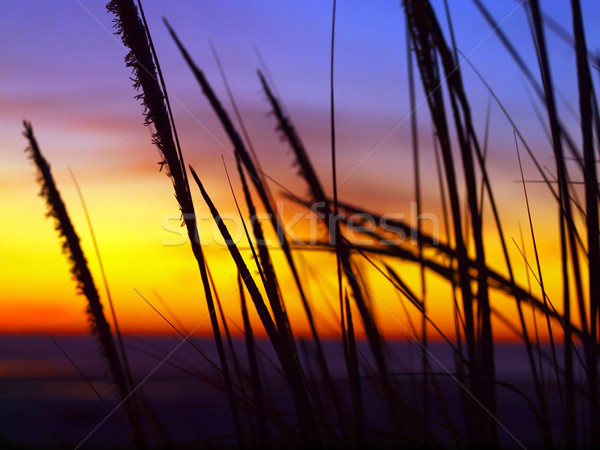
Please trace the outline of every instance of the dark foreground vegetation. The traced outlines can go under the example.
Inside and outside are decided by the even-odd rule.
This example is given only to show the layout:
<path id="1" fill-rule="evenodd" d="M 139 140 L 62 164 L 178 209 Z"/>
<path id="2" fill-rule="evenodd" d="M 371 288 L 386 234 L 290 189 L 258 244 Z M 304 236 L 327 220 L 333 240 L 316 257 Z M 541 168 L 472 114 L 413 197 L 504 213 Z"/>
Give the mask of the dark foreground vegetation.
<path id="1" fill-rule="evenodd" d="M 416 116 L 411 116 L 416 208 L 421 209 L 421 173 L 437 181 L 444 214 L 442 239 L 415 225 L 398 220 L 393 225 L 414 239 L 400 244 L 390 243 L 388 229 L 378 226 L 364 231 L 373 245 L 355 243 L 346 236 L 348 216 L 359 213 L 373 218 L 378 215 L 337 198 L 336 157 L 342 156 L 335 143 L 334 50 L 332 38 L 331 148 L 333 192 L 328 195 L 264 66 L 257 76 L 273 115 L 274 125 L 291 149 L 310 196 L 285 193 L 290 200 L 305 205 L 322 220 L 324 234 L 314 249 L 335 253 L 338 273 L 339 345 L 325 344 L 315 323 L 311 298 L 300 277 L 295 247 L 285 235 L 283 219 L 276 214 L 271 188 L 275 184 L 262 170 L 229 88 L 232 117 L 175 31 L 165 22 L 175 43 L 228 136 L 243 191 L 237 194 L 252 258 L 246 258 L 232 237 L 210 196 L 211 186 L 204 186 L 194 169 L 185 164 L 158 59 L 140 2 L 113 0 L 106 7 L 114 16 L 116 29 L 129 52 L 125 59 L 144 109 L 145 119 L 172 184 L 199 271 L 210 316 L 215 351 L 210 358 L 176 323 L 171 325 L 184 344 L 197 352 L 197 357 L 210 359 L 211 375 L 193 372 L 205 382 L 210 379 L 226 401 L 227 415 L 218 422 L 228 421 L 232 433 L 225 442 L 242 447 L 403 445 L 408 446 L 523 446 L 594 446 L 600 443 L 597 361 L 599 340 L 600 262 L 597 157 L 600 146 L 600 119 L 592 77 L 594 59 L 586 43 L 580 1 L 571 0 L 572 21 L 567 29 L 545 17 L 537 0 L 524 1 L 538 58 L 538 71 L 534 74 L 480 0 L 473 1 L 510 54 L 544 108 L 542 115 L 556 166 L 551 174 L 545 170 L 490 86 L 490 96 L 513 127 L 518 158 L 531 158 L 556 204 L 556 238 L 560 240 L 563 298 L 552 298 L 547 294 L 531 214 L 525 239 L 534 247 L 534 256 L 524 257 L 532 285 L 524 287 L 515 281 L 516 262 L 509 259 L 508 242 L 486 165 L 487 130 L 479 131 L 475 125 L 462 72 L 471 69 L 456 48 L 450 14 L 434 10 L 429 0 L 406 0 L 402 6 L 406 18 L 410 108 L 416 109 L 415 91 L 422 88 L 435 136 L 437 168 L 420 168 Z M 24 126 L 50 215 L 54 217 L 79 290 L 87 299 L 90 326 L 101 347 L 118 400 L 118 412 L 134 447 L 210 444 L 209 440 L 190 443 L 170 424 L 167 431 L 140 388 L 144 378 L 132 373 L 115 315 L 111 331 L 76 233 L 29 124 Z M 210 211 L 239 273 L 239 304 L 243 319 L 243 342 L 234 339 L 211 275 L 211 265 L 200 244 L 192 192 L 198 192 Z M 359 268 L 381 272 L 407 306 L 419 312 L 420 323 L 409 322 L 420 363 L 402 371 L 397 361 L 406 355 L 384 339 L 373 312 L 374 299 Z M 546 33 L 556 33 L 568 40 L 576 57 L 579 130 L 569 130 L 563 124 L 549 60 Z M 274 232 L 293 278 L 310 328 L 310 341 L 296 339 L 265 233 Z M 429 318 L 425 285 L 430 276 L 445 280 L 451 287 L 455 332 L 451 338 Z M 491 318 L 507 323 L 518 341 L 529 372 L 517 382 L 498 376 L 509 355 L 499 355 Z M 415 292 L 391 263 L 398 258 L 420 266 L 420 291 Z M 491 299 L 491 293 L 498 291 L 515 303 L 518 315 L 509 318 Z M 504 260 L 491 264 L 486 253 L 489 239 L 500 240 Z M 248 312 L 257 313 L 268 340 L 258 345 Z M 516 410 L 527 423 L 527 434 L 513 433 Z M 258 209 L 269 213 L 271 230 L 263 230 L 264 223 L 252 219 Z M 446 353 L 434 350 L 427 336 L 435 336 L 445 344 Z M 484 210 L 497 231 L 491 235 L 483 231 Z M 522 175 L 523 194 L 529 207 L 527 185 Z M 444 33 L 440 20 L 448 21 L 449 34 Z M 337 352 L 339 364 L 332 365 L 332 352 Z M 249 216 L 243 217 L 242 202 Z"/>

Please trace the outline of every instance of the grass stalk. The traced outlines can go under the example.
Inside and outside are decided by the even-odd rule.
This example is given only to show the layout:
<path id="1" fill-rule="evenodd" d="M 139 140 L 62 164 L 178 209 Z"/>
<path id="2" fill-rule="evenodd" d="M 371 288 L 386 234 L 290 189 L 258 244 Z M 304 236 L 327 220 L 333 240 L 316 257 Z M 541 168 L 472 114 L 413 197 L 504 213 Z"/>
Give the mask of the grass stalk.
<path id="1" fill-rule="evenodd" d="M 196 65 L 170 25 L 165 21 L 167 27 L 178 48 L 202 89 L 210 104 L 220 121 L 233 145 L 236 155 L 240 158 L 250 177 L 257 191 L 267 213 L 290 268 L 304 308 L 308 315 L 310 322 L 312 316 L 309 312 L 310 308 L 291 252 L 291 248 L 285 234 L 284 228 L 278 215 L 270 201 L 265 185 L 261 182 L 261 178 L 251 157 L 239 135 L 203 73 Z M 297 354 L 291 333 L 280 335 L 286 340 L 285 344 L 296 360 Z M 284 308 L 276 308 L 278 312 Z M 284 317 L 279 320 L 283 323 Z"/>
<path id="2" fill-rule="evenodd" d="M 145 125 L 153 124 L 155 129 L 151 140 L 160 150 L 164 158 L 159 164 L 168 167 L 168 175 L 172 180 L 175 193 L 187 230 L 194 256 L 197 261 L 200 272 L 214 337 L 227 389 L 238 445 L 243 448 L 242 430 L 233 390 L 233 386 L 225 354 L 223 343 L 206 268 L 206 262 L 200 243 L 196 222 L 196 218 L 188 181 L 180 148 L 177 143 L 168 106 L 167 93 L 164 82 L 159 83 L 155 54 L 152 50 L 148 40 L 148 29 L 138 15 L 138 10 L 132 0 L 113 0 L 107 4 L 107 10 L 116 16 L 115 27 L 124 44 L 130 51 L 125 58 L 126 64 L 133 72 L 134 89 L 143 91 L 136 98 L 140 99 L 144 107 Z"/>
<path id="3" fill-rule="evenodd" d="M 408 81 L 409 87 L 409 106 L 411 113 L 411 137 L 413 164 L 414 184 L 414 191 L 416 206 L 416 225 L 417 233 L 421 235 L 421 214 L 422 210 L 420 168 L 417 117 L 417 111 L 415 97 L 415 88 L 413 64 L 413 55 L 410 37 L 410 32 L 408 26 L 406 28 Z M 423 422 L 424 427 L 423 434 L 425 442 L 429 433 L 429 422 L 427 419 L 429 416 L 429 387 L 428 372 L 430 371 L 429 362 L 429 356 L 427 350 L 427 321 L 425 317 L 426 311 L 426 290 L 425 267 L 420 263 L 420 274 L 421 296 L 423 311 L 421 323 L 421 353 L 423 377 L 422 384 L 422 394 L 423 412 L 425 419 Z M 423 244 L 421 240 L 417 240 L 419 260 L 423 260 Z"/>
<path id="4" fill-rule="evenodd" d="M 291 351 L 289 344 L 279 333 L 264 302 L 263 298 L 248 269 L 237 247 L 216 208 L 203 186 L 195 171 L 190 167 L 191 173 L 199 188 L 205 202 L 209 208 L 232 257 L 249 292 L 264 328 L 275 351 L 294 395 L 302 437 L 303 441 L 308 445 L 319 445 L 320 438 L 309 397 L 307 393 L 303 375 L 297 359 Z"/>
<path id="5" fill-rule="evenodd" d="M 69 169 L 70 174 L 77 191 L 82 207 L 94 247 L 95 252 L 102 278 L 115 330 L 117 340 L 129 389 L 133 390 L 135 386 L 131 372 L 129 361 L 125 350 L 122 336 L 118 322 L 111 293 L 108 282 L 96 237 L 88 210 L 82 192 L 73 172 Z M 137 405 L 137 393 L 131 392 L 132 399 Z"/>
<path id="6" fill-rule="evenodd" d="M 305 149 L 303 144 L 291 122 L 284 114 L 283 110 L 278 101 L 273 94 L 260 70 L 258 75 L 278 123 L 277 129 L 281 131 L 292 148 L 299 168 L 300 174 L 308 184 L 313 202 L 309 208 L 321 218 L 329 233 L 330 242 L 335 242 L 335 224 L 339 225 L 339 221 L 331 207 L 334 203 L 328 199 Z M 345 277 L 350 287 L 351 292 L 359 311 L 365 330 L 384 388 L 387 393 L 388 408 L 392 417 L 397 417 L 403 407 L 395 403 L 390 382 L 387 378 L 388 369 L 382 339 L 371 312 L 367 305 L 360 287 L 356 273 L 350 262 L 350 251 L 344 240 L 340 230 L 340 237 L 337 241 L 337 252 L 340 256 L 340 263 Z"/>
<path id="7" fill-rule="evenodd" d="M 593 86 L 589 66 L 587 45 L 584 31 L 581 5 L 579 0 L 571 0 L 577 69 L 581 130 L 584 166 L 586 218 L 588 261 L 588 278 L 590 322 L 590 339 L 588 363 L 588 385 L 590 401 L 590 412 L 591 446 L 600 445 L 600 434 L 597 369 L 598 316 L 600 312 L 600 277 L 596 276 L 600 271 L 600 230 L 598 212 L 598 181 L 595 158 L 593 134 Z M 571 398 L 569 407 L 574 408 L 573 402 Z"/>
<path id="8" fill-rule="evenodd" d="M 557 108 L 555 102 L 549 62 L 540 8 L 537 0 L 529 0 L 528 4 L 538 57 L 540 71 L 544 90 L 546 107 L 553 143 L 554 156 L 556 160 L 556 166 L 559 189 L 560 211 L 559 220 L 565 222 L 569 246 L 571 250 L 570 260 L 574 273 L 574 281 L 580 312 L 582 327 L 586 328 L 586 315 L 580 269 L 579 256 L 575 240 L 575 231 L 576 227 L 573 218 L 570 198 L 569 200 L 568 174 L 563 152 L 561 137 L 562 131 L 559 121 Z M 592 374 L 596 372 L 596 361 L 591 359 L 594 352 L 595 342 L 590 335 L 584 342 L 588 369 L 588 381 Z M 590 421 L 594 424 L 598 422 L 598 404 L 597 395 L 590 398 Z M 597 392 L 597 381 L 595 376 L 589 384 Z M 598 434 L 592 430 L 591 442 L 597 442 Z M 586 201 L 589 197 L 589 184 L 586 188 Z M 593 195 L 597 214 L 597 199 L 595 194 Z M 563 255 L 563 264 L 567 264 L 567 256 Z M 597 192 L 597 181 L 593 188 Z M 584 176 L 589 175 L 584 169 Z M 597 278 L 592 276 L 590 271 L 590 279 Z M 579 64 L 580 57 L 577 50 Z M 592 164 L 595 165 L 592 155 Z M 596 230 L 596 243 L 598 238 Z M 592 424 L 592 429 L 596 428 Z"/>
<path id="9" fill-rule="evenodd" d="M 434 50 L 429 34 L 429 16 L 420 9 L 422 5 L 420 2 L 406 1 L 405 6 L 411 37 L 415 50 L 426 97 L 440 146 L 445 173 L 452 217 L 459 275 L 458 285 L 460 286 L 466 328 L 465 333 L 471 381 L 471 388 L 475 389 L 476 381 L 476 345 L 475 328 L 472 304 L 473 294 L 468 280 L 467 261 L 467 252 L 462 233 L 462 224 L 461 211 L 457 187 L 457 180 L 451 150 L 449 132 L 444 110 L 444 101 L 439 88 L 439 79 L 437 71 L 437 65 L 434 58 Z M 476 426 L 468 426 L 469 431 L 473 432 Z"/>
<path id="10" fill-rule="evenodd" d="M 363 448 L 367 443 L 364 402 L 363 403 L 362 389 L 359 369 L 357 348 L 351 309 L 349 298 L 346 290 L 341 311 L 342 313 L 342 321 L 346 320 L 343 326 L 345 330 L 344 355 L 348 371 L 350 387 L 355 418 L 355 423 L 357 434 L 357 443 L 359 448 Z"/>
<path id="11" fill-rule="evenodd" d="M 256 406 L 256 416 L 261 447 L 266 448 L 270 448 L 271 444 L 269 436 L 269 431 L 267 415 L 264 407 L 265 403 L 264 396 L 265 398 L 264 390 L 261 379 L 256 351 L 256 346 L 247 308 L 242 279 L 238 271 L 238 282 L 240 293 L 240 299 L 242 315 L 244 327 L 244 334 L 251 378 L 254 403 Z"/>
<path id="12" fill-rule="evenodd" d="M 71 272 L 76 283 L 78 292 L 86 297 L 88 303 L 87 310 L 88 321 L 93 335 L 98 339 L 102 353 L 108 364 L 113 382 L 116 388 L 119 399 L 124 402 L 125 414 L 132 432 L 135 447 L 142 448 L 146 445 L 141 417 L 136 404 L 129 395 L 129 389 L 125 372 L 115 344 L 110 326 L 105 317 L 98 292 L 80 244 L 80 240 L 71 221 L 64 203 L 58 190 L 51 172 L 50 166 L 42 154 L 30 123 L 24 121 L 24 134 L 30 146 L 26 150 L 39 171 L 38 180 L 41 186 L 41 195 L 47 203 L 49 216 L 55 219 L 55 227 L 62 240 L 62 251 L 68 255 L 71 266 Z"/>

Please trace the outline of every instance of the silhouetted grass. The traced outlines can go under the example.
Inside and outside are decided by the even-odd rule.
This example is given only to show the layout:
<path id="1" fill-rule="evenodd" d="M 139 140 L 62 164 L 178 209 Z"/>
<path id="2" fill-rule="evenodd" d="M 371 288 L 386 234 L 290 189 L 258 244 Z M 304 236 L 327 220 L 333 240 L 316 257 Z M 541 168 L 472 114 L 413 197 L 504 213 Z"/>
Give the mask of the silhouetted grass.
<path id="1" fill-rule="evenodd" d="M 303 441 L 308 445 L 320 444 L 320 439 L 311 404 L 306 388 L 303 375 L 297 359 L 291 349 L 290 344 L 277 329 L 265 304 L 261 294 L 250 273 L 236 245 L 214 205 L 194 170 L 190 169 L 204 200 L 207 204 L 224 239 L 245 285 L 249 292 L 265 330 L 282 366 L 294 395 Z"/>
<path id="2" fill-rule="evenodd" d="M 226 385 L 239 446 L 243 446 L 239 416 L 221 334 L 216 314 L 206 267 L 206 263 L 199 239 L 195 214 L 183 158 L 170 112 L 165 84 L 157 69 L 155 54 L 149 42 L 149 31 L 138 15 L 138 10 L 132 0 L 113 0 L 107 4 L 107 10 L 116 16 L 115 27 L 121 36 L 123 43 L 130 51 L 125 58 L 126 64 L 133 69 L 134 88 L 143 92 L 136 97 L 141 100 L 144 107 L 145 125 L 152 124 L 155 128 L 152 140 L 164 156 L 164 160 L 160 162 L 162 168 L 165 164 L 168 169 L 168 176 L 172 179 L 176 197 L 186 225 L 193 253 L 198 263 L 214 336 Z"/>
<path id="3" fill-rule="evenodd" d="M 416 223 L 388 219 L 386 223 L 412 239 L 401 243 L 389 242 L 389 230 L 379 225 L 359 232 L 374 244 L 352 242 L 347 232 L 350 215 L 370 216 L 380 225 L 382 216 L 337 197 L 337 166 L 343 154 L 336 148 L 334 80 L 335 1 L 333 13 L 330 70 L 330 119 L 333 192 L 329 196 L 291 119 L 269 77 L 257 73 L 282 138 L 292 150 L 299 175 L 310 189 L 308 200 L 287 191 L 286 197 L 307 207 L 322 222 L 327 235 L 309 247 L 293 247 L 286 236 L 283 219 L 275 210 L 267 176 L 262 170 L 221 65 L 214 52 L 241 135 L 204 74 L 168 23 L 168 30 L 233 146 L 235 161 L 252 229 L 248 228 L 227 173 L 227 177 L 254 261 L 247 263 L 196 172 L 191 171 L 237 269 L 247 364 L 234 345 L 233 334 L 200 244 L 190 186 L 158 60 L 141 7 L 130 0 L 112 0 L 107 7 L 116 17 L 116 27 L 130 53 L 125 57 L 145 111 L 146 123 L 154 125 L 153 141 L 164 157 L 160 164 L 167 167 L 199 268 L 220 362 L 217 373 L 228 396 L 238 446 L 336 446 L 363 447 L 380 444 L 432 446 L 447 444 L 440 429 L 458 446 L 501 446 L 501 429 L 521 445 L 499 418 L 499 390 L 507 389 L 520 396 L 535 418 L 539 445 L 597 445 L 600 440 L 597 360 L 599 343 L 600 279 L 599 193 L 596 160 L 600 139 L 600 121 L 590 69 L 590 58 L 579 0 L 571 0 L 572 33 L 547 18 L 536 0 L 526 0 L 525 5 L 538 58 L 539 76 L 533 71 L 481 1 L 473 1 L 543 105 L 537 106 L 541 127 L 547 127 L 556 167 L 553 175 L 541 165 L 500 99 L 468 60 L 462 65 L 448 3 L 444 2 L 447 35 L 430 0 L 403 1 L 407 29 L 408 99 L 411 111 L 411 149 L 417 216 L 424 210 L 422 189 L 428 168 L 438 183 L 445 238 L 426 232 L 418 216 Z M 513 128 L 530 234 L 518 246 L 529 285 L 521 287 L 509 255 L 508 244 L 489 174 L 487 155 L 492 98 Z M 129 387 L 76 235 L 29 125 L 25 124 L 33 158 L 40 169 L 44 195 L 70 254 L 79 289 L 88 297 L 91 323 L 101 342 L 121 398 L 127 397 Z M 302 285 L 295 250 L 335 252 L 337 268 L 338 324 L 346 378 L 334 381 L 306 286 Z M 557 207 L 556 233 L 560 247 L 562 301 L 551 300 L 546 285 L 520 153 L 523 146 Z M 367 269 L 384 277 L 402 302 L 420 358 L 419 372 L 396 373 L 392 354 L 375 317 L 375 299 L 365 281 Z M 577 143 L 563 124 L 558 103 L 561 88 L 553 82 L 545 31 L 549 29 L 570 45 L 576 56 L 581 144 Z M 282 286 L 256 210 L 263 206 L 291 273 L 308 321 L 318 373 L 311 368 L 312 347 L 302 340 L 303 362 L 299 359 L 293 321 L 286 304 L 290 295 Z M 513 331 L 526 352 L 532 384 L 531 392 L 497 378 L 495 350 L 497 343 L 493 318 Z M 455 338 L 432 321 L 428 282 L 434 278 L 448 283 Z M 476 127 L 463 71 L 471 68 L 490 92 L 482 144 Z M 422 167 L 423 140 L 419 139 L 416 96 L 423 91 L 432 128 L 436 169 Z M 262 362 L 267 360 L 285 380 L 293 406 L 283 411 L 277 408 Z M 452 371 L 434 372 L 429 340 L 435 334 L 447 343 L 456 364 Z M 276 355 L 274 362 L 257 346 L 250 320 L 245 289 Z M 139 416 L 132 402 L 124 403 L 138 446 L 144 445 Z M 391 261 L 409 262 L 419 268 L 418 290 Z M 499 240 L 505 273 L 492 264 L 488 255 L 492 237 Z M 493 302 L 492 292 L 499 292 L 517 308 L 514 319 Z M 585 196 L 579 202 L 567 162 L 574 158 Z M 443 380 L 449 376 L 458 387 L 458 401 L 452 406 Z M 549 351 L 539 342 L 542 319 L 550 341 Z M 371 355 L 364 355 L 358 338 L 363 330 Z M 494 223 L 496 237 L 484 232 L 484 219 Z M 155 309 L 184 340 L 190 337 Z M 525 246 L 532 243 L 535 262 L 527 259 Z M 561 416 L 563 429 L 556 429 L 550 417 Z M 377 423 L 370 417 L 373 412 L 386 418 Z M 228 370 L 229 360 L 234 364 L 235 381 Z M 577 308 L 572 312 L 571 298 L 574 291 Z M 227 349 L 220 334 L 225 330 Z M 420 327 L 410 316 L 420 317 Z"/>
<path id="4" fill-rule="evenodd" d="M 30 123 L 24 121 L 24 135 L 30 144 L 26 151 L 39 170 L 38 181 L 41 186 L 40 194 L 46 201 L 48 208 L 48 216 L 55 218 L 55 227 L 62 240 L 62 251 L 67 254 L 71 264 L 71 272 L 76 283 L 78 292 L 87 298 L 87 317 L 92 332 L 97 338 L 100 344 L 102 353 L 107 363 L 120 400 L 124 403 L 125 412 L 132 431 L 136 447 L 145 447 L 145 440 L 141 418 L 136 403 L 129 393 L 133 386 L 128 386 L 127 379 L 122 362 L 117 350 L 109 324 L 106 320 L 98 292 L 80 244 L 80 240 L 73 226 L 63 201 L 57 188 L 48 163 L 42 154 Z"/>

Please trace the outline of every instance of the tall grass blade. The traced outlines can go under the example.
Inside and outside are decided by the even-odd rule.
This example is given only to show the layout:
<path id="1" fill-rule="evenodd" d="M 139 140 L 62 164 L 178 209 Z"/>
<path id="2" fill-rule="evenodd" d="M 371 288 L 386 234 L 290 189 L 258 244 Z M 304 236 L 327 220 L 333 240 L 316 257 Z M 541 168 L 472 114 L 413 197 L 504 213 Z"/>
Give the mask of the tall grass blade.
<path id="1" fill-rule="evenodd" d="M 288 342 L 281 337 L 271 317 L 260 292 L 251 275 L 236 245 L 215 206 L 205 190 L 195 171 L 190 167 L 191 173 L 201 192 L 203 199 L 209 208 L 232 257 L 251 297 L 264 328 L 276 353 L 293 392 L 303 439 L 306 444 L 318 445 L 320 438 L 316 422 L 313 414 L 302 371 L 297 360 L 291 350 Z"/>
<path id="2" fill-rule="evenodd" d="M 285 115 L 278 101 L 273 94 L 260 70 L 258 73 L 261 83 L 278 121 L 277 129 L 281 131 L 292 148 L 301 174 L 309 186 L 312 199 L 314 203 L 309 208 L 320 217 L 329 232 L 330 242 L 335 242 L 335 225 L 339 226 L 339 220 L 335 219 L 335 214 L 331 207 L 334 202 L 330 201 L 327 197 L 305 149 L 294 127 Z M 375 361 L 382 384 L 387 393 L 386 398 L 391 415 L 396 418 L 404 407 L 394 400 L 394 396 L 388 375 L 388 365 L 383 347 L 383 342 L 375 321 L 369 309 L 359 284 L 357 275 L 350 261 L 350 251 L 340 231 L 336 246 L 343 272 L 350 287 L 352 295 L 358 308 Z"/>
<path id="3" fill-rule="evenodd" d="M 166 165 L 168 169 L 168 175 L 172 180 L 175 194 L 185 222 L 193 253 L 197 261 L 200 272 L 214 337 L 226 385 L 237 438 L 238 445 L 243 446 L 242 432 L 232 386 L 232 382 L 225 353 L 206 268 L 206 263 L 199 239 L 194 208 L 180 148 L 176 143 L 171 117 L 169 112 L 166 88 L 158 82 L 156 59 L 148 40 L 149 31 L 138 15 L 138 10 L 132 0 L 112 0 L 106 6 L 109 12 L 115 14 L 115 27 L 124 45 L 130 50 L 125 58 L 126 64 L 133 72 L 134 89 L 143 91 L 135 97 L 140 99 L 144 107 L 145 125 L 154 125 L 152 141 L 160 150 L 164 158 L 160 163 L 161 168 Z"/>
<path id="4" fill-rule="evenodd" d="M 448 125 L 445 115 L 444 101 L 439 86 L 439 79 L 435 51 L 430 34 L 430 14 L 422 10 L 424 2 L 407 1 L 404 5 L 411 34 L 411 40 L 414 45 L 426 97 L 439 142 L 448 190 L 458 265 L 458 284 L 461 290 L 463 311 L 466 326 L 465 335 L 469 365 L 470 385 L 478 397 L 477 379 L 475 325 L 472 305 L 473 295 L 469 281 L 467 258 L 467 251 L 462 233 L 462 224 L 461 211 L 457 187 L 458 185 L 451 150 Z M 481 426 L 473 424 L 467 426 L 470 433 L 481 432 Z M 473 418 L 473 411 L 468 416 Z"/>
<path id="5" fill-rule="evenodd" d="M 258 423 L 258 427 L 261 445 L 264 448 L 271 448 L 271 443 L 269 438 L 268 421 L 265 409 L 264 391 L 260 375 L 255 342 L 253 332 L 249 318 L 241 275 L 238 273 L 238 284 L 240 292 L 240 298 L 244 329 L 244 334 L 252 384 L 253 397 L 256 408 L 256 418 Z"/>
<path id="6" fill-rule="evenodd" d="M 194 62 L 174 31 L 165 19 L 165 24 L 182 55 L 202 89 L 202 90 L 223 126 L 234 147 L 235 154 L 240 158 L 250 177 L 269 216 L 272 225 L 293 275 L 305 309 L 308 308 L 308 302 L 304 293 L 287 238 L 285 236 L 284 228 L 280 221 L 278 215 L 274 210 L 265 187 L 262 183 L 260 176 L 243 142 L 210 85 L 203 73 Z M 295 354 L 294 346 L 292 344 L 292 348 Z"/>
<path id="7" fill-rule="evenodd" d="M 350 389 L 355 415 L 355 420 L 357 432 L 357 443 L 362 449 L 367 443 L 367 437 L 365 429 L 365 410 L 363 401 L 361 381 L 359 371 L 357 347 L 351 309 L 349 298 L 347 292 L 345 292 L 343 307 L 346 313 L 343 317 L 345 316 L 346 321 L 345 325 L 347 342 L 344 348 L 344 353 L 349 375 Z"/>
<path id="8" fill-rule="evenodd" d="M 596 276 L 600 271 L 600 230 L 598 212 L 598 180 L 595 157 L 593 134 L 593 86 L 589 67 L 587 46 L 583 23 L 581 5 L 579 0 L 571 0 L 577 67 L 582 144 L 584 160 L 584 171 L 588 262 L 588 278 L 590 322 L 590 339 L 588 363 L 588 385 L 590 400 L 590 414 L 591 446 L 600 445 L 600 434 L 598 388 L 598 371 L 597 366 L 598 352 L 597 348 L 598 336 L 598 317 L 600 313 L 600 277 Z M 573 399 L 570 397 L 568 414 L 573 412 Z M 575 431 L 571 429 L 573 436 Z"/>
<path id="9" fill-rule="evenodd" d="M 409 91 L 409 106 L 411 113 L 411 136 L 413 163 L 414 191 L 416 206 L 416 225 L 417 233 L 420 234 L 421 228 L 421 214 L 422 210 L 420 168 L 417 117 L 417 111 L 415 97 L 415 88 L 413 64 L 413 54 L 411 46 L 410 33 L 407 25 L 406 30 L 407 54 L 407 63 Z M 425 270 L 424 266 L 420 264 L 421 299 L 423 307 L 423 311 L 421 323 L 421 353 L 423 378 L 422 383 L 422 393 L 423 413 L 425 418 L 429 417 L 429 382 L 428 378 L 429 366 L 429 356 L 427 350 L 427 322 L 425 317 L 426 309 L 426 287 Z M 425 440 L 429 433 L 429 422 L 426 418 L 423 422 L 425 428 L 422 432 Z M 423 254 L 423 244 L 421 240 L 417 240 L 419 260 L 422 260 Z"/>
<path id="10" fill-rule="evenodd" d="M 104 286 L 111 313 L 121 357 L 123 361 L 124 370 L 127 378 L 129 389 L 133 390 L 135 386 L 131 372 L 129 361 L 126 354 L 120 329 L 117 319 L 116 313 L 113 302 L 112 297 L 100 252 L 96 237 L 88 210 L 82 192 L 73 172 L 69 168 L 69 172 L 76 188 L 84 213 L 90 234 L 94 247 Z M 134 402 L 137 403 L 137 392 L 131 392 L 131 396 Z"/>
<path id="11" fill-rule="evenodd" d="M 105 317 L 99 295 L 82 249 L 80 245 L 80 240 L 71 221 L 64 203 L 57 188 L 49 165 L 42 154 L 29 122 L 24 121 L 24 135 L 28 141 L 29 146 L 26 150 L 39 171 L 38 180 L 41 186 L 41 195 L 47 203 L 49 216 L 55 219 L 55 226 L 63 242 L 62 247 L 64 253 L 68 255 L 71 265 L 71 272 L 76 283 L 78 292 L 86 297 L 88 304 L 87 309 L 88 321 L 92 332 L 98 340 L 104 357 L 109 365 L 112 381 L 115 385 L 119 398 L 124 401 L 125 412 L 131 429 L 136 447 L 141 448 L 145 447 L 145 441 L 142 422 L 137 406 L 129 395 L 129 391 L 126 375 L 114 341 L 110 326 Z"/>

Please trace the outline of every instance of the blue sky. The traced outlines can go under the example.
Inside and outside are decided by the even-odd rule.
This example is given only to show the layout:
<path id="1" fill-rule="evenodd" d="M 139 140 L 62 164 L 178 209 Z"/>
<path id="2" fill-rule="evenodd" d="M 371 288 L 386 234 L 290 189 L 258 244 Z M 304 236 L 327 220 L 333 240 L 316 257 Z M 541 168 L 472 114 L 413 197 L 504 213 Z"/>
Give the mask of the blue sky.
<path id="1" fill-rule="evenodd" d="M 104 11 L 104 2 L 80 0 L 26 1 L 2 2 L 0 9 L 0 45 L 2 49 L 2 64 L 0 70 L 0 100 L 4 106 L 0 124 L 4 159 L 7 148 L 20 143 L 20 119 L 29 117 L 40 129 L 57 130 L 71 130 L 73 135 L 66 140 L 79 145 L 79 133 L 90 133 L 100 125 L 116 140 L 138 123 L 139 108 L 132 99 L 132 92 L 122 60 L 124 51 L 111 31 L 111 17 Z M 144 3 L 168 83 L 174 97 L 178 116 L 185 122 L 186 110 L 203 116 L 208 109 L 160 20 L 162 15 L 168 18 L 217 89 L 224 92 L 208 43 L 211 39 L 218 50 L 238 102 L 251 114 L 267 109 L 261 98 L 255 71 L 258 64 L 251 44 L 256 43 L 267 62 L 285 103 L 301 129 L 314 137 L 309 141 L 319 146 L 329 132 L 325 124 L 328 107 L 328 67 L 331 12 L 330 4 L 320 1 L 285 2 L 275 1 L 178 1 L 166 2 L 148 1 Z M 408 114 L 403 16 L 399 1 L 340 1 L 338 7 L 336 69 L 336 95 L 341 139 L 352 134 L 362 125 L 361 136 L 373 135 L 359 141 L 361 145 L 373 147 Z M 450 6 L 459 48 L 477 67 L 511 109 L 519 124 L 527 122 L 531 116 L 519 73 L 470 1 L 451 1 Z M 532 45 L 523 10 L 514 0 L 485 2 L 535 71 Z M 570 99 L 574 92 L 572 55 L 567 47 L 549 34 L 555 81 Z M 591 50 L 600 50 L 597 27 L 600 16 L 598 2 L 583 1 Z M 487 97 L 485 90 L 465 65 L 463 69 L 475 111 L 484 111 Z M 547 13 L 569 28 L 568 1 L 542 2 Z M 443 1 L 433 1 L 444 27 Z M 220 133 L 219 127 L 207 116 L 211 132 Z M 393 136 L 391 144 L 400 145 L 399 136 Z M 365 151 L 357 146 L 349 154 Z M 210 137 L 199 132 L 202 141 Z"/>

